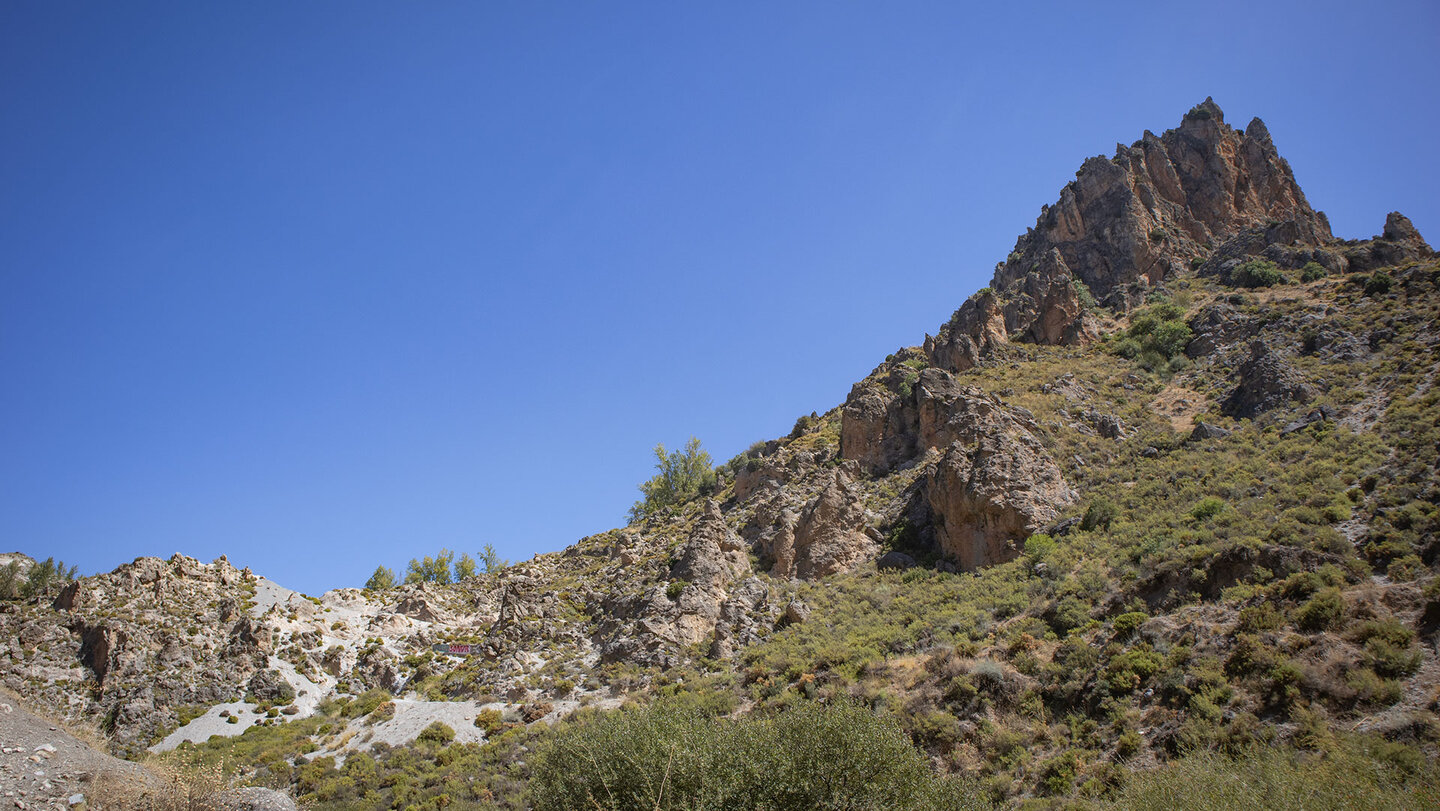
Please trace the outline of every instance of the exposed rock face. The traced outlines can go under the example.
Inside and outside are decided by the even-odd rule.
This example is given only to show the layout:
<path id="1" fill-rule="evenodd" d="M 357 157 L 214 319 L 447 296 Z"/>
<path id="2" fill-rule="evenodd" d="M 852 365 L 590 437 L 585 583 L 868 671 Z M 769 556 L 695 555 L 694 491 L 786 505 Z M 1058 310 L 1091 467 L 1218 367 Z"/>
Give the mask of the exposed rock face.
<path id="1" fill-rule="evenodd" d="M 925 498 L 935 525 L 935 537 L 941 551 L 966 570 L 1014 558 L 1024 538 L 1055 521 L 1074 496 L 1057 465 L 1032 432 L 1037 428 L 1032 417 L 977 389 L 959 384 L 953 375 L 943 369 L 929 368 L 917 373 L 902 363 L 855 386 L 843 410 L 841 455 L 880 476 L 935 450 L 943 454 L 927 479 Z M 1123 436 L 1125 427 L 1117 421 L 1113 425 L 1100 419 L 1115 436 Z M 777 574 L 784 557 L 776 551 Z"/>
<path id="2" fill-rule="evenodd" d="M 878 549 L 877 543 L 866 532 L 865 511 L 859 495 L 844 472 L 837 469 L 828 485 L 815 500 L 808 505 L 795 524 L 792 537 L 784 537 L 773 552 L 775 564 L 771 572 L 778 576 L 812 579 L 851 569 L 874 555 Z"/>
<path id="3" fill-rule="evenodd" d="M 925 351 L 933 364 L 956 372 L 975 366 L 989 348 L 1014 338 L 1048 344 L 1082 343 L 1095 333 L 1082 305 L 1081 285 L 1103 304 L 1121 312 L 1138 300 L 1144 289 L 1180 272 L 1190 260 L 1243 230 L 1283 221 L 1291 238 L 1316 246 L 1332 240 L 1327 218 L 1310 208 L 1287 162 L 1278 155 L 1265 126 L 1257 117 L 1241 132 L 1226 125 L 1220 108 L 1209 98 L 1186 115 L 1180 127 L 1158 136 L 1148 132 L 1130 147 L 1118 146 L 1114 158 L 1089 158 L 1053 206 L 1045 207 L 1034 228 L 1021 236 L 1009 258 L 997 267 L 990 290 L 971 297 L 936 337 L 926 339 Z"/>
<path id="4" fill-rule="evenodd" d="M 1359 271 L 1423 260 L 1433 256 L 1434 252 L 1408 218 L 1398 212 L 1392 212 L 1388 215 L 1381 235 L 1370 240 L 1351 244 L 1343 253 L 1350 271 Z"/>
<path id="5" fill-rule="evenodd" d="M 1238 385 L 1222 404 L 1222 413 L 1236 418 L 1253 418 L 1269 410 L 1296 402 L 1308 402 L 1314 394 L 1297 373 L 1273 348 L 1263 341 L 1255 341 L 1251 347 L 1251 356 L 1241 368 Z"/>
<path id="6" fill-rule="evenodd" d="M 840 452 L 841 458 L 858 461 L 864 471 L 882 476 L 917 454 L 919 414 L 916 407 L 924 398 L 924 379 L 930 370 L 919 371 L 904 363 L 909 357 L 903 352 L 896 359 L 853 387 L 842 409 Z"/>
<path id="7" fill-rule="evenodd" d="M 683 548 L 672 574 L 676 578 L 706 588 L 723 588 L 735 580 L 749 575 L 751 568 L 744 542 L 728 527 L 717 503 L 709 499 L 694 531 Z"/>
<path id="8" fill-rule="evenodd" d="M 367 649 L 360 654 L 351 673 L 352 679 L 367 687 L 384 689 L 393 693 L 397 691 L 401 683 L 398 667 L 398 662 L 394 656 L 382 648 L 376 647 Z"/>
<path id="9" fill-rule="evenodd" d="M 81 638 L 80 660 L 95 673 L 96 682 L 103 687 L 107 675 L 116 668 L 120 654 L 124 648 L 128 638 L 126 632 L 104 625 L 86 628 L 82 633 Z"/>
<path id="10" fill-rule="evenodd" d="M 423 584 L 412 593 L 405 595 L 396 605 L 394 611 L 399 614 L 427 622 L 436 622 L 446 617 L 444 610 L 433 604 L 433 598 L 427 594 Z"/>
<path id="11" fill-rule="evenodd" d="M 1059 509 L 1073 502 L 1075 497 L 1056 465 L 1033 435 L 1023 431 L 984 433 L 975 442 L 954 441 L 929 477 L 926 495 L 935 520 L 935 534 L 940 549 L 964 571 L 1009 560 L 1018 556 L 1023 539 L 1051 524 L 1059 517 Z"/>
<path id="12" fill-rule="evenodd" d="M 769 598 L 769 590 L 760 579 L 751 577 L 739 584 L 720 607 L 710 652 L 712 657 L 723 658 L 733 655 L 737 650 L 759 641 L 759 618 L 765 614 L 765 607 Z"/>

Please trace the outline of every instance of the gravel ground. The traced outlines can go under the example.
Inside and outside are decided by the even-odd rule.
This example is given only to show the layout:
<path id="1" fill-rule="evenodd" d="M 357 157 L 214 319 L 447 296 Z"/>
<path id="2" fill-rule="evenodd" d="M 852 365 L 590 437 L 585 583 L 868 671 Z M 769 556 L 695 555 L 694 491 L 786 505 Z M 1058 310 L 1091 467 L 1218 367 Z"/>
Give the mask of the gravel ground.
<path id="1" fill-rule="evenodd" d="M 84 807 L 88 798 L 86 794 L 95 779 L 102 774 L 143 783 L 152 778 L 139 765 L 115 758 L 96 749 L 57 726 L 26 711 L 8 697 L 0 703 L 0 808 L 33 809 L 66 809 Z M 97 808 L 91 798 L 88 807 Z"/>
<path id="2" fill-rule="evenodd" d="M 284 587 L 264 577 L 257 577 L 256 582 L 255 605 L 250 609 L 251 616 L 260 617 L 273 606 L 279 603 L 283 603 L 298 592 Z"/>
<path id="3" fill-rule="evenodd" d="M 188 723 L 172 732 L 158 743 L 150 747 L 149 751 L 158 753 L 173 750 L 183 742 L 203 743 L 214 735 L 228 737 L 240 735 L 264 716 L 255 714 L 254 709 L 256 705 L 244 702 L 231 702 L 212 706 L 204 714 L 193 719 Z M 229 715 L 238 719 L 236 723 L 229 723 L 227 718 L 221 716 L 222 711 L 228 711 Z"/>

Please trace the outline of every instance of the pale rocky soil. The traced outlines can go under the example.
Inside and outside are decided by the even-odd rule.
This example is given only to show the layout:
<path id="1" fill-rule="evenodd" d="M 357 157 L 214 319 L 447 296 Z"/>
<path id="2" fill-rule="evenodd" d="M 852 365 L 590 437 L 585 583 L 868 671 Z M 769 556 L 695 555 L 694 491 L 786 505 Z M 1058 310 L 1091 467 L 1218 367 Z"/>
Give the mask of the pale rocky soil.
<path id="1" fill-rule="evenodd" d="M 21 708 L 14 699 L 7 696 L 0 703 L 0 808 L 34 809 L 55 808 L 65 809 L 80 806 L 96 807 L 90 788 L 97 776 L 105 773 L 142 782 L 150 777 L 139 765 L 104 754 L 64 729 Z"/>
<path id="2" fill-rule="evenodd" d="M 67 809 L 71 811 L 130 811 L 139 808 L 167 809 L 171 808 L 212 809 L 216 811 L 294 811 L 297 806 L 289 797 L 269 789 L 245 788 L 217 792 L 202 799 L 198 790 L 192 796 L 189 781 L 176 781 L 175 775 L 153 771 L 139 764 L 110 756 L 95 748 L 104 742 L 97 734 L 86 730 L 72 731 L 23 709 L 13 697 L 0 694 L 0 805 L 0 809 Z M 185 793 L 185 800 L 177 800 L 177 793 Z"/>

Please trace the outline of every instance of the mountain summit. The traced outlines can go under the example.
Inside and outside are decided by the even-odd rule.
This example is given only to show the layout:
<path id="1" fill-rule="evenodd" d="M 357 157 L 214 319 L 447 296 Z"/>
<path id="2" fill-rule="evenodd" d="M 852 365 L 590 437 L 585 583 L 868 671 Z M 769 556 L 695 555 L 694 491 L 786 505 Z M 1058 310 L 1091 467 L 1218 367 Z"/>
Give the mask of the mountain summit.
<path id="1" fill-rule="evenodd" d="M 1054 204 L 1043 208 L 1035 226 L 1022 235 L 1005 261 L 997 265 L 990 288 L 971 297 L 934 339 L 927 337 L 924 350 L 935 365 L 959 372 L 977 365 L 982 352 L 1013 337 L 1045 344 L 1076 344 L 1095 339 L 1098 329 L 1083 307 L 1087 294 L 1104 306 L 1122 313 L 1141 300 L 1148 288 L 1187 271 L 1192 263 L 1246 230 L 1282 227 L 1289 238 L 1315 246 L 1333 241 L 1327 217 L 1311 208 L 1286 161 L 1280 156 L 1263 121 L 1255 117 L 1242 133 L 1226 124 L 1220 107 L 1210 97 L 1187 113 L 1180 126 L 1157 137 L 1149 131 L 1128 147 L 1117 144 L 1114 156 L 1088 158 Z"/>

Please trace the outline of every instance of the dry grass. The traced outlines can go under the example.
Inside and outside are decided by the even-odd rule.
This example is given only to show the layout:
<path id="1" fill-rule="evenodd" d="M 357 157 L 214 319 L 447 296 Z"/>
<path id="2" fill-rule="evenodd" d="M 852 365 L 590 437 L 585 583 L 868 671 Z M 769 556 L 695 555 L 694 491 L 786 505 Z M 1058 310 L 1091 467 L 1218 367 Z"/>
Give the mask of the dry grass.
<path id="1" fill-rule="evenodd" d="M 90 791 L 95 799 L 91 806 L 96 809 L 131 809 L 135 811 L 213 811 L 230 807 L 224 796 L 230 787 L 221 762 L 207 765 L 186 762 L 174 757 L 144 762 L 145 775 L 139 775 L 108 772 L 97 776 Z"/>
<path id="2" fill-rule="evenodd" d="M 1204 394 L 1177 384 L 1171 383 L 1150 403 L 1150 410 L 1165 417 L 1174 431 L 1181 433 L 1188 433 L 1194 429 L 1196 417 L 1203 413 L 1208 405 L 1208 399 Z"/>

